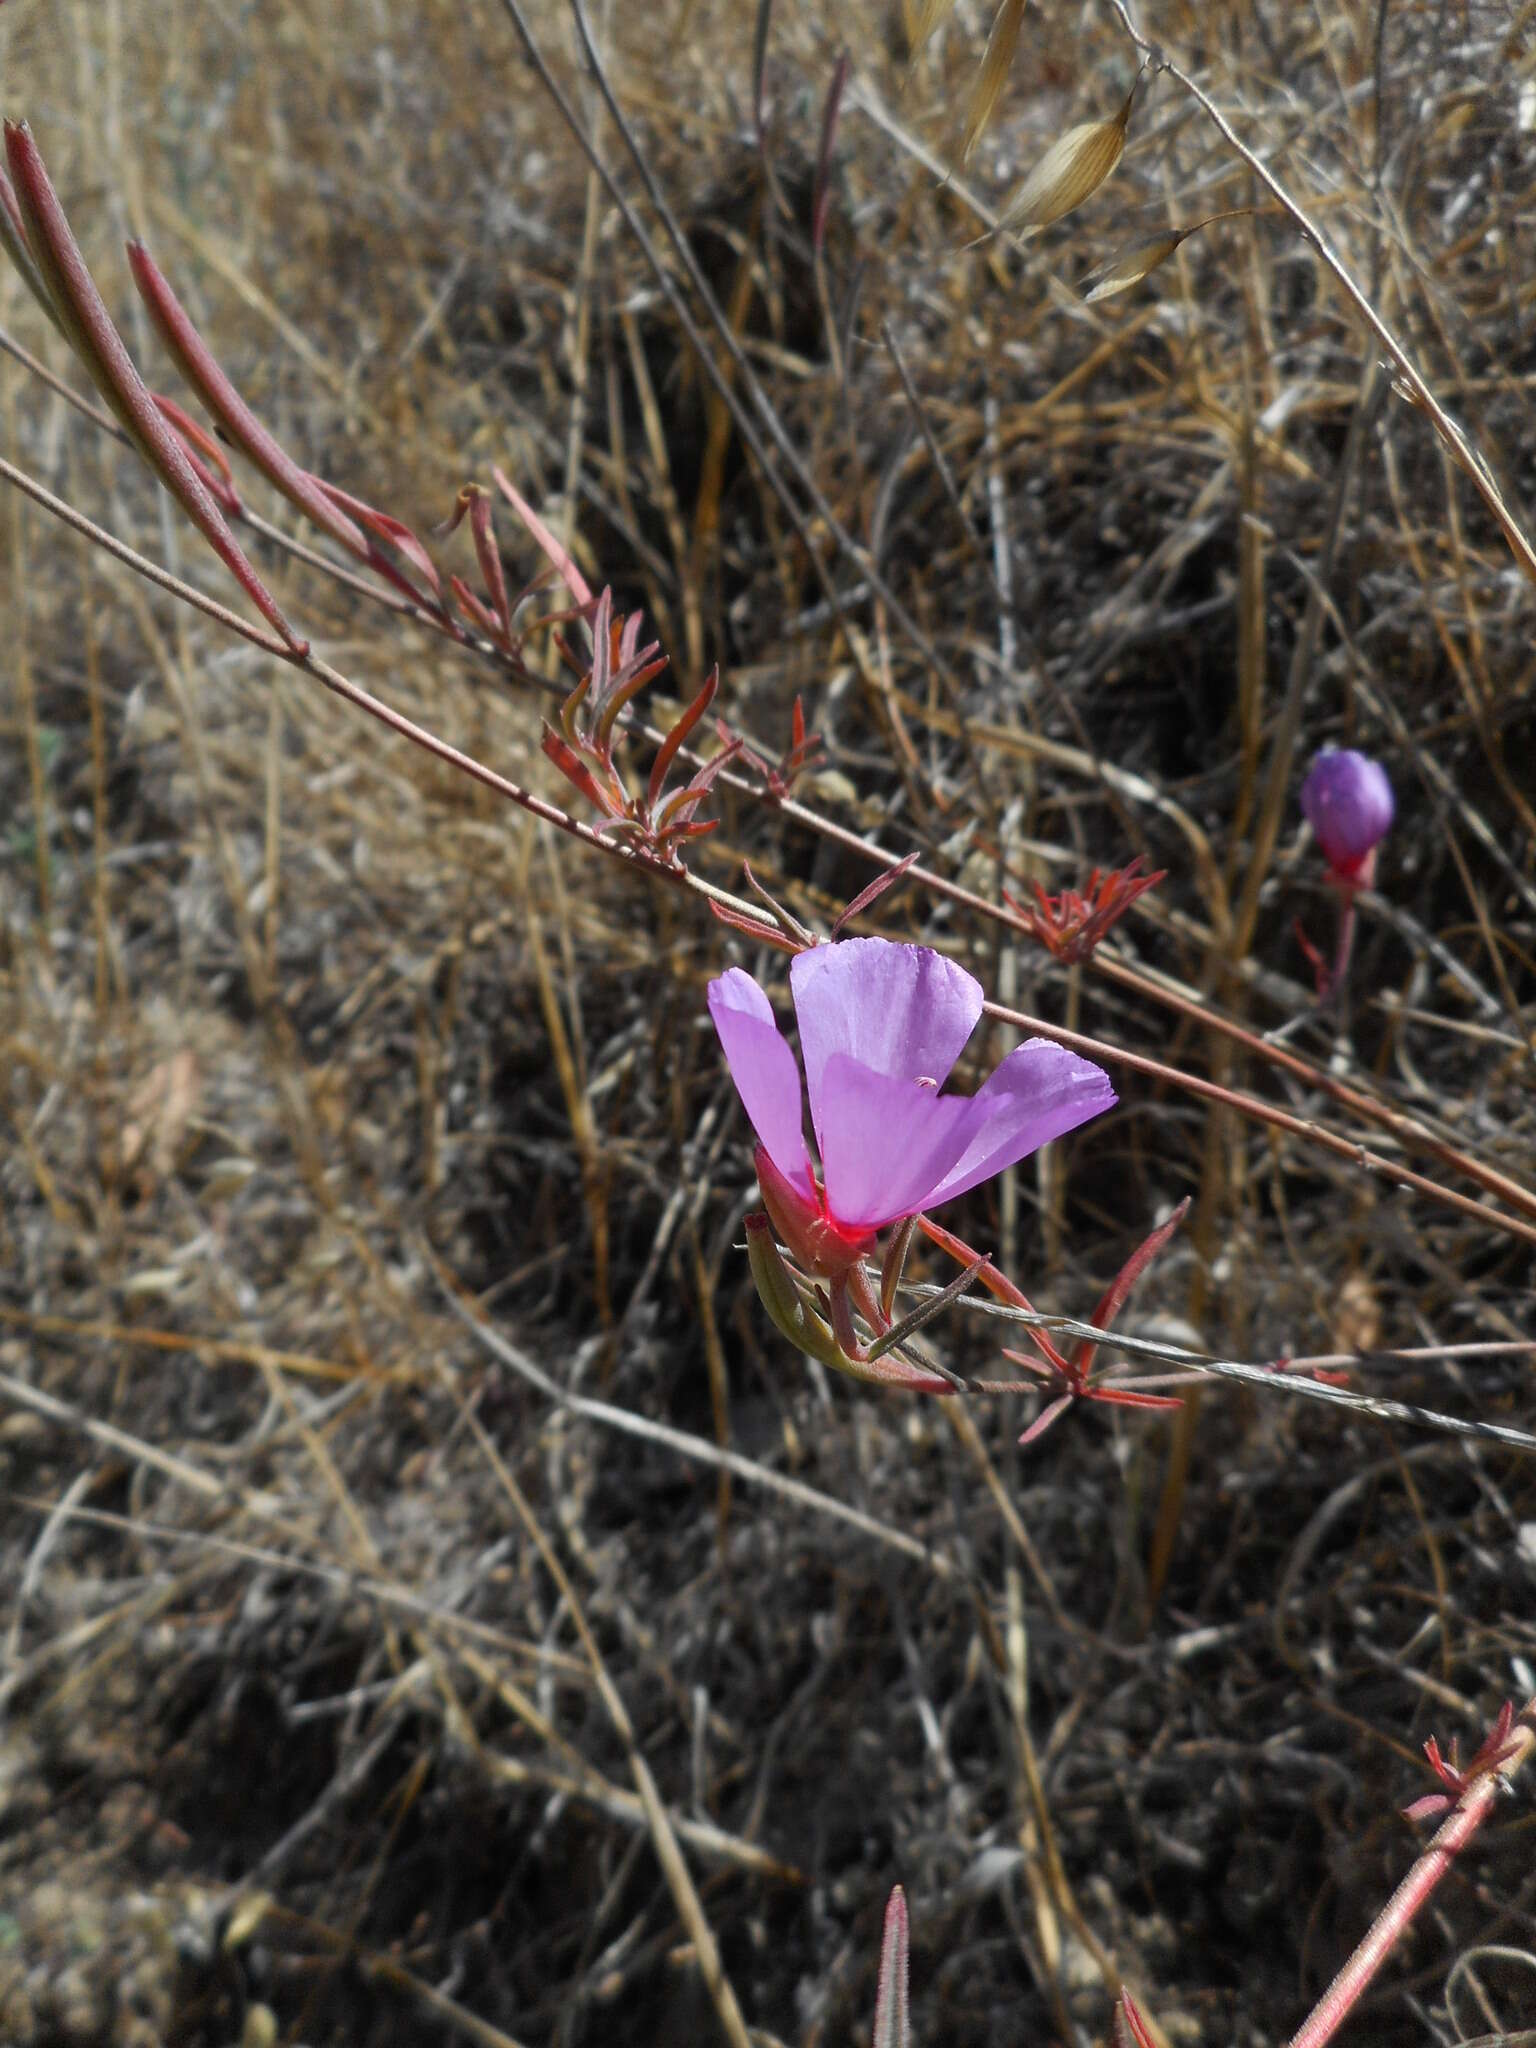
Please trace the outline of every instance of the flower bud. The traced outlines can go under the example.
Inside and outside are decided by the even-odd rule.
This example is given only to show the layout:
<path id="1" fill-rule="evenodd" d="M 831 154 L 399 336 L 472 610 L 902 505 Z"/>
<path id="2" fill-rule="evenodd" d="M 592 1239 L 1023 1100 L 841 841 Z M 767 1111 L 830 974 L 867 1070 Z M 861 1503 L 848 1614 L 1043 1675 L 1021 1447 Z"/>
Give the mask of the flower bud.
<path id="1" fill-rule="evenodd" d="M 758 1294 L 774 1326 L 804 1353 L 828 1366 L 845 1369 L 846 1362 L 831 1328 L 802 1298 L 773 1238 L 774 1224 L 761 1212 L 747 1215 L 745 1222 L 749 1263 Z"/>
<path id="2" fill-rule="evenodd" d="M 1329 750 L 1318 755 L 1301 788 L 1301 805 L 1332 870 L 1341 880 L 1362 880 L 1368 859 L 1393 822 L 1395 806 L 1390 782 L 1380 763 L 1354 750 Z"/>

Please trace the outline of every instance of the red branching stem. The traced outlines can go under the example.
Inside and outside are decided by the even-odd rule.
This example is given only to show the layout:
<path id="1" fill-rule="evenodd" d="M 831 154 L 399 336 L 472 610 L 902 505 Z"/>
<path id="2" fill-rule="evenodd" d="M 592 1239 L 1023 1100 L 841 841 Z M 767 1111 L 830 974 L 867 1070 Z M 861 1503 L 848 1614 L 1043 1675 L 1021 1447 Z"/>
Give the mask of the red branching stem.
<path id="1" fill-rule="evenodd" d="M 27 124 L 7 122 L 4 128 L 5 149 L 28 247 L 65 337 L 142 458 L 164 484 L 267 621 L 295 652 L 305 648 L 235 539 L 214 496 L 196 470 L 183 443 L 160 412 L 111 319 L 78 246 Z"/>
<path id="2" fill-rule="evenodd" d="M 142 241 L 133 240 L 127 248 L 130 271 L 159 338 L 186 379 L 238 447 L 269 482 L 349 552 L 366 560 L 369 546 L 360 528 L 329 502 L 314 479 L 291 458 L 246 403 L 209 348 Z"/>
<path id="3" fill-rule="evenodd" d="M 1289 2048 L 1324 2048 L 1367 1988 L 1396 1942 L 1411 1924 L 1430 1895 L 1484 1823 L 1508 1778 L 1529 1761 L 1536 1744 L 1536 1702 L 1533 1698 L 1523 1710 L 1498 1765 L 1482 1770 L 1466 1787 L 1455 1808 L 1393 1894 L 1366 1935 L 1289 2044 Z"/>

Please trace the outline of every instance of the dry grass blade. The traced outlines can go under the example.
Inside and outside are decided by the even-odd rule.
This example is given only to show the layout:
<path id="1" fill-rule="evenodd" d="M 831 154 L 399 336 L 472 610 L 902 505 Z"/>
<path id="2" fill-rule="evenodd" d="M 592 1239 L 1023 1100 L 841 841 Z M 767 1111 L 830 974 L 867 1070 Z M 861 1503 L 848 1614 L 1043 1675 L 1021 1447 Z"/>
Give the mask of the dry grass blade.
<path id="1" fill-rule="evenodd" d="M 960 155 L 962 165 L 968 161 L 994 111 L 1014 60 L 1027 0 L 1003 0 L 996 16 L 969 104 Z"/>
<path id="2" fill-rule="evenodd" d="M 1079 124 L 1062 135 L 1045 153 L 1003 210 L 998 226 L 1005 229 L 1035 232 L 1065 217 L 1095 193 L 1117 167 L 1125 146 L 1127 126 L 1135 94 L 1134 86 L 1116 117 L 1110 120 Z"/>

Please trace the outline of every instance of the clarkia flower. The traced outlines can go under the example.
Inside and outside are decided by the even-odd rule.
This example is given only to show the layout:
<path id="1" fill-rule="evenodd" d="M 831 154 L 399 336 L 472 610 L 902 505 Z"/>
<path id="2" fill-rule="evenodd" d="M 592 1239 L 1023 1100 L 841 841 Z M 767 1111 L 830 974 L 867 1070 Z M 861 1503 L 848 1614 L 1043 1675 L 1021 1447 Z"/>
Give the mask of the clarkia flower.
<path id="1" fill-rule="evenodd" d="M 1301 805 L 1332 871 L 1343 882 L 1368 881 L 1368 865 L 1376 847 L 1393 823 L 1395 808 L 1392 787 L 1380 763 L 1354 750 L 1329 750 L 1318 755 L 1301 787 Z"/>
<path id="2" fill-rule="evenodd" d="M 973 1097 L 942 1094 L 941 1089 L 982 1014 L 983 990 L 973 976 L 934 950 L 864 937 L 813 948 L 796 956 L 789 968 L 812 1124 L 821 1163 L 819 1179 L 804 1137 L 801 1069 L 761 987 L 741 969 L 731 969 L 709 985 L 708 1004 L 735 1085 L 758 1138 L 756 1161 L 765 1206 L 781 1241 L 813 1271 L 827 1278 L 844 1275 L 869 1252 L 880 1229 L 959 1196 L 1115 1104 L 1116 1094 L 1102 1069 L 1045 1039 L 1029 1040 L 1007 1055 Z"/>

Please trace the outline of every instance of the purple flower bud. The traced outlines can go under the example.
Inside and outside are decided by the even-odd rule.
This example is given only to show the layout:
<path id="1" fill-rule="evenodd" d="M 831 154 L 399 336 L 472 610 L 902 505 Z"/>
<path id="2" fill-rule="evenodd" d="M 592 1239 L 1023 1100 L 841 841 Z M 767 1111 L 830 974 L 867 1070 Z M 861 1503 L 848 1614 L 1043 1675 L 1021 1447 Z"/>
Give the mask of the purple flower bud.
<path id="1" fill-rule="evenodd" d="M 1392 788 L 1380 763 L 1354 750 L 1329 750 L 1318 755 L 1301 788 L 1301 805 L 1332 870 L 1343 879 L 1359 880 L 1372 853 L 1393 822 L 1395 808 Z"/>

